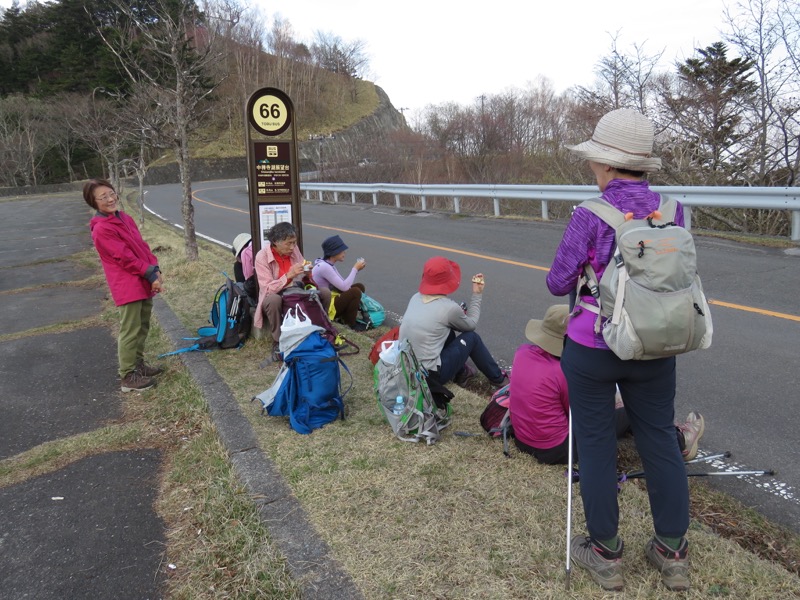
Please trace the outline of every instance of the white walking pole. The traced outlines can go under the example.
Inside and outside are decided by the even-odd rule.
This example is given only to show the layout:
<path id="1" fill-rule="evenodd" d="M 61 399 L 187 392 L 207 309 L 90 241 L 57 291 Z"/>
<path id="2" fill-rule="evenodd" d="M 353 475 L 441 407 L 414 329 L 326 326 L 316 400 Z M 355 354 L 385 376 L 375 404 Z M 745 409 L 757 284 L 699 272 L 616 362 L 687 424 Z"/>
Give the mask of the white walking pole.
<path id="1" fill-rule="evenodd" d="M 572 415 L 570 409 L 568 415 L 568 458 L 567 481 L 568 490 L 567 491 L 567 508 L 566 531 L 566 553 L 565 576 L 565 582 L 566 590 L 570 591 L 571 558 L 570 554 L 571 534 L 571 523 L 573 475 L 573 448 Z"/>

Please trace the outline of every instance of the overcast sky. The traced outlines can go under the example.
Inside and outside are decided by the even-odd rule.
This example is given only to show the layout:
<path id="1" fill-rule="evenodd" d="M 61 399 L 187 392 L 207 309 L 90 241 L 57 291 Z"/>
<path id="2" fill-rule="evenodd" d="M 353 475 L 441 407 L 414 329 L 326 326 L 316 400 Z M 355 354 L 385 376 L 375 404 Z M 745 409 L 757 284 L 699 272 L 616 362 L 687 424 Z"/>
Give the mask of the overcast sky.
<path id="1" fill-rule="evenodd" d="M 643 46 L 649 56 L 665 50 L 662 60 L 665 68 L 692 55 L 696 47 L 705 47 L 722 39 L 721 32 L 727 30 L 723 15 L 724 7 L 736 0 L 559 0 L 403 0 L 388 2 L 381 0 L 248 0 L 241 3 L 258 8 L 270 28 L 273 17 L 278 13 L 292 24 L 296 40 L 310 44 L 317 30 L 338 35 L 346 42 L 364 40 L 371 67 L 367 77 L 385 89 L 395 107 L 416 111 L 428 105 L 452 101 L 469 105 L 482 94 L 500 93 L 510 88 L 523 89 L 540 75 L 550 79 L 558 93 L 574 85 L 592 85 L 597 60 L 609 54 L 613 34 L 617 34 L 619 51 L 631 51 L 634 43 Z M 12 0 L 0 0 L 0 6 L 9 7 Z"/>
<path id="2" fill-rule="evenodd" d="M 515 0 L 405 0 L 388 3 L 380 0 L 252 0 L 270 18 L 278 13 L 291 23 L 297 40 L 310 42 L 316 30 L 332 32 L 346 41 L 364 40 L 371 63 L 371 79 L 386 90 L 395 107 L 414 109 L 450 101 L 469 105 L 482 94 L 498 93 L 512 87 L 521 89 L 541 75 L 551 80 L 558 93 L 574 85 L 592 85 L 597 60 L 609 54 L 613 34 L 618 33 L 618 50 L 632 50 L 633 43 L 643 46 L 646 54 L 653 55 L 664 49 L 665 68 L 692 55 L 695 47 L 705 47 L 722 39 L 721 32 L 726 29 L 723 12 L 730 0 L 605 0 L 537 1 Z"/>

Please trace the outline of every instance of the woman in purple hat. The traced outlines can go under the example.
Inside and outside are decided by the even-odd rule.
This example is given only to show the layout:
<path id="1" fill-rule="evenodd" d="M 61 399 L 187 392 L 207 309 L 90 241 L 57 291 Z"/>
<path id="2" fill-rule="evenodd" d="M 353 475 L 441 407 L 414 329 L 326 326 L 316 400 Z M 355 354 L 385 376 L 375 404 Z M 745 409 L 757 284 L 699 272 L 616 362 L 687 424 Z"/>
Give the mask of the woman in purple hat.
<path id="1" fill-rule="evenodd" d="M 462 387 L 475 373 L 466 363 L 470 358 L 496 389 L 506 385 L 509 381 L 507 373 L 500 368 L 476 331 L 485 283 L 482 273 L 472 277 L 472 297 L 467 310 L 447 296 L 459 288 L 461 280 L 461 271 L 458 264 L 443 257 L 433 257 L 425 263 L 419 290 L 410 300 L 400 325 L 399 337 L 410 342 L 416 356 L 432 378 L 444 385 L 451 380 Z"/>
<path id="2" fill-rule="evenodd" d="M 336 318 L 353 329 L 356 325 L 362 295 L 365 291 L 365 286 L 361 283 L 354 283 L 357 273 L 366 267 L 366 262 L 362 257 L 357 260 L 345 279 L 340 275 L 335 264 L 344 261 L 348 247 L 338 234 L 324 240 L 322 244 L 323 257 L 315 259 L 312 274 L 312 279 L 320 289 L 330 289 L 333 297 L 329 310 L 330 319 Z"/>

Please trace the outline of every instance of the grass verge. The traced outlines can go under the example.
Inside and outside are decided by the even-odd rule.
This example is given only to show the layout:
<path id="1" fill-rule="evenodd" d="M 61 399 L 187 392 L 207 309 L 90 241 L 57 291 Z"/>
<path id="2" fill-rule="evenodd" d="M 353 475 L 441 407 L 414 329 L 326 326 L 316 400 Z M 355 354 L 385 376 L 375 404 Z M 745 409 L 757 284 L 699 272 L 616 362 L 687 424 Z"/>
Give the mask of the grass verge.
<path id="1" fill-rule="evenodd" d="M 575 571 L 572 593 L 564 593 L 564 549 L 566 494 L 563 468 L 542 466 L 520 453 L 505 459 L 498 442 L 485 436 L 457 437 L 451 431 L 482 432 L 477 420 L 489 397 L 479 382 L 468 390 L 454 388 L 454 423 L 438 445 L 429 447 L 396 441 L 379 413 L 372 392 L 372 369 L 366 354 L 376 334 L 347 333 L 363 349 L 359 355 L 345 359 L 355 380 L 346 400 L 349 416 L 305 437 L 292 432 L 285 419 L 264 417 L 250 399 L 272 383 L 278 367 L 258 367 L 268 351 L 267 342 L 251 340 L 241 351 L 219 351 L 207 355 L 229 386 L 254 428 L 264 451 L 271 457 L 309 515 L 310 520 L 367 598 L 520 598 L 607 597 L 583 572 Z M 268 539 L 256 521 L 229 515 L 230 498 L 243 500 L 219 450 L 215 450 L 211 426 L 197 406 L 184 444 L 185 466 L 177 455 L 165 478 L 164 503 L 171 499 L 170 509 L 162 509 L 171 529 L 168 555 L 207 575 L 186 574 L 172 589 L 176 597 L 210 596 L 227 577 L 210 578 L 208 568 L 216 563 L 215 575 L 248 563 L 263 577 L 240 577 L 226 588 L 237 597 L 267 597 L 285 584 L 287 598 L 293 593 L 278 556 L 264 566 L 258 559 L 270 553 Z M 694 519 L 689 534 L 693 565 L 691 598 L 795 598 L 800 596 L 800 581 L 796 575 L 797 537 L 772 527 L 753 513 L 692 481 Z M 213 292 L 221 282 L 220 270 L 229 270 L 230 252 L 201 242 L 201 260 L 188 265 L 183 259 L 181 238 L 161 224 L 149 221 L 143 233 L 153 247 L 157 246 L 168 289 L 164 296 L 189 331 L 206 322 Z M 646 491 L 638 484 L 625 485 L 620 498 L 621 532 L 628 549 L 625 559 L 627 597 L 672 599 L 641 552 L 652 531 Z M 765 534 L 761 544 L 742 543 L 706 517 L 713 512 L 739 524 L 735 530 Z M 585 531 L 578 494 L 572 523 L 576 534 Z M 782 552 L 763 552 L 782 537 Z M 169 359 L 171 373 L 181 372 L 177 359 Z M 277 583 L 263 583 L 273 568 Z M 236 532 L 223 526 L 235 520 Z M 217 493 L 227 502 L 212 503 Z M 198 499 L 179 509 L 188 498 Z M 249 515 L 244 501 L 239 510 Z M 194 395 L 188 382 L 185 394 Z"/>

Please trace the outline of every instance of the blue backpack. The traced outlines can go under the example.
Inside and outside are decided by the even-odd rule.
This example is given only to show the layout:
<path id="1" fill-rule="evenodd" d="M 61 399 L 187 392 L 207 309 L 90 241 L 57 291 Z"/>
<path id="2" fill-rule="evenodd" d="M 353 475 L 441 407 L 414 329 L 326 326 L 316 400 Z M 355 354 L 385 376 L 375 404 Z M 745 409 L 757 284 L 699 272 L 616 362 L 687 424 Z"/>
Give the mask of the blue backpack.
<path id="1" fill-rule="evenodd" d="M 369 329 L 376 328 L 383 324 L 385 317 L 385 312 L 384 308 L 378 301 L 364 293 L 362 293 L 360 305 L 359 314 L 356 321 L 366 326 L 365 329 Z"/>
<path id="2" fill-rule="evenodd" d="M 348 374 L 351 373 L 328 340 L 317 330 L 310 334 L 288 355 L 284 357 L 284 363 L 274 383 L 269 389 L 254 397 L 262 402 L 262 415 L 265 411 L 269 416 L 288 416 L 290 425 L 297 433 L 308 434 L 339 417 L 344 418 L 344 397 L 352 385 L 352 374 L 350 386 L 344 393 L 341 392 L 340 363 Z"/>
<path id="3" fill-rule="evenodd" d="M 207 351 L 219 349 L 239 348 L 243 346 L 252 329 L 252 319 L 250 314 L 248 297 L 243 284 L 234 282 L 226 276 L 226 281 L 216 292 L 212 304 L 209 317 L 210 326 L 198 328 L 198 337 L 184 338 L 196 342 L 187 347 L 159 355 L 161 357 L 198 350 Z"/>

